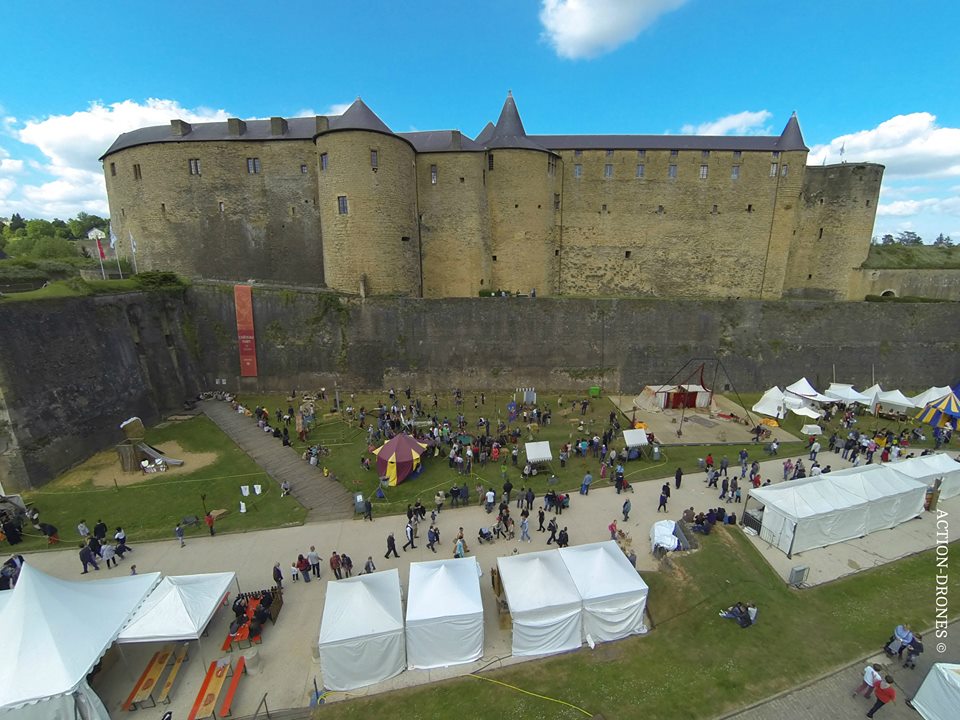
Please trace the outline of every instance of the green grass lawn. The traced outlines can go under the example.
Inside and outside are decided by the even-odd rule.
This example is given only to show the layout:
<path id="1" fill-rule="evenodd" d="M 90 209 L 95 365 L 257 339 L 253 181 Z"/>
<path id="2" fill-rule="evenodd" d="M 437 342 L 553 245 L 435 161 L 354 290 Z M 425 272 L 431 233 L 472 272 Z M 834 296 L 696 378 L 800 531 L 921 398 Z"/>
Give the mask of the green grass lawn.
<path id="1" fill-rule="evenodd" d="M 871 245 L 867 259 L 862 267 L 873 269 L 960 269 L 960 246 L 950 247 L 914 246 L 892 245 L 887 246 L 879 245 Z"/>
<path id="2" fill-rule="evenodd" d="M 674 559 L 672 568 L 643 575 L 650 587 L 649 608 L 656 627 L 649 635 L 560 656 L 483 673 L 483 677 L 512 685 L 518 690 L 471 677 L 325 706 L 317 710 L 315 717 L 343 720 L 388 716 L 398 706 L 410 720 L 433 718 L 583 718 L 583 712 L 526 693 L 558 699 L 604 718 L 708 718 L 774 694 L 880 648 L 896 623 L 908 622 L 919 628 L 932 624 L 932 603 L 923 599 L 934 572 L 933 554 L 929 552 L 804 592 L 790 589 L 778 578 L 739 530 L 723 528 L 704 540 L 702 550 Z M 758 624 L 746 630 L 717 616 L 719 609 L 739 600 L 758 603 Z M 952 592 L 960 591 L 960 578 L 952 577 Z"/>
<path id="3" fill-rule="evenodd" d="M 82 517 L 91 529 L 100 517 L 112 528 L 122 524 L 132 545 L 144 540 L 172 538 L 174 525 L 183 517 L 193 515 L 203 516 L 204 501 L 208 509 L 226 508 L 231 512 L 216 523 L 218 532 L 238 532 L 302 523 L 307 511 L 291 497 L 281 498 L 279 489 L 245 453 L 203 415 L 192 419 L 147 430 L 146 442 L 163 450 L 164 444 L 175 441 L 187 452 L 214 452 L 217 457 L 213 463 L 196 471 L 183 474 L 163 473 L 148 475 L 135 484 L 107 488 L 95 486 L 92 479 L 83 480 L 83 466 L 71 472 L 72 481 L 57 480 L 38 491 L 25 494 L 25 499 L 39 508 L 42 520 L 58 527 L 63 544 L 79 539 L 75 527 Z M 247 513 L 239 514 L 240 485 L 251 485 L 262 484 L 264 494 L 247 502 Z M 34 531 L 28 527 L 30 534 L 17 549 L 28 550 L 46 548 L 45 539 L 33 535 Z M 206 533 L 206 527 L 187 528 L 187 534 Z M 122 475 L 117 461 L 116 475 Z"/>

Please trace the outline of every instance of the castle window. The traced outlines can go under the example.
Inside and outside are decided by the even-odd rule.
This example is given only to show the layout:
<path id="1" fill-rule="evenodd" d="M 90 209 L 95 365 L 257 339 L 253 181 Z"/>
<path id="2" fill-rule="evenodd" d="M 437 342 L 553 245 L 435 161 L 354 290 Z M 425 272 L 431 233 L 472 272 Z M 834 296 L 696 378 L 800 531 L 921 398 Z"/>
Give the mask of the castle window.
<path id="1" fill-rule="evenodd" d="M 628 250 L 626 250 L 624 255 L 625 259 L 630 259 L 631 257 L 632 251 Z"/>
<path id="2" fill-rule="evenodd" d="M 636 169 L 636 178 L 643 178 L 645 174 L 645 167 L 643 163 L 637 164 Z"/>
<path id="3" fill-rule="evenodd" d="M 580 164 L 575 164 L 573 168 L 574 172 L 574 177 L 578 179 L 582 177 L 582 165 Z"/>
<path id="4" fill-rule="evenodd" d="M 784 163 L 781 167 L 781 177 L 786 177 L 788 174 L 788 165 Z"/>
<path id="5" fill-rule="evenodd" d="M 733 165 L 731 169 L 731 179 L 737 180 L 740 176 L 740 165 Z"/>
<path id="6" fill-rule="evenodd" d="M 246 158 L 247 170 L 248 174 L 259 174 L 261 169 L 260 158 Z"/>
<path id="7" fill-rule="evenodd" d="M 670 164 L 668 167 L 668 178 L 674 179 L 677 178 L 677 164 Z"/>
<path id="8" fill-rule="evenodd" d="M 308 166 L 305 164 L 301 164 L 300 168 L 301 174 L 308 174 Z"/>
<path id="9" fill-rule="evenodd" d="M 644 159 L 645 157 L 645 149 L 640 149 L 637 151 L 637 155 L 638 159 Z"/>
<path id="10" fill-rule="evenodd" d="M 124 217 L 125 217 L 125 209 L 123 208 L 121 208 L 121 216 Z"/>
<path id="11" fill-rule="evenodd" d="M 165 203 L 161 203 L 160 209 L 162 214 L 165 214 L 166 210 Z"/>
<path id="12" fill-rule="evenodd" d="M 111 176 L 116 176 L 116 165 L 113 161 L 110 164 L 110 170 Z"/>
<path id="13" fill-rule="evenodd" d="M 607 149 L 606 152 L 606 156 L 608 157 L 612 157 L 614 154 L 614 150 L 612 149 Z"/>
<path id="14" fill-rule="evenodd" d="M 438 182 L 438 170 L 437 165 L 433 164 L 430 167 L 430 181 L 432 185 L 436 185 Z"/>
<path id="15" fill-rule="evenodd" d="M 328 153 L 320 153 L 320 167 L 321 171 L 326 171 L 328 168 Z"/>
<path id="16" fill-rule="evenodd" d="M 218 209 L 221 214 L 225 211 L 225 204 L 223 201 L 219 201 L 218 205 Z"/>
<path id="17" fill-rule="evenodd" d="M 575 157 L 579 157 L 582 156 L 582 150 L 578 149 L 574 150 L 574 155 Z"/>
<path id="18" fill-rule="evenodd" d="M 711 214 L 716 215 L 718 214 L 718 206 L 717 204 L 713 204 Z"/>
<path id="19" fill-rule="evenodd" d="M 337 200 L 338 202 L 338 212 L 340 215 L 344 215 L 348 214 L 348 201 L 347 196 L 338 196 Z"/>
<path id="20" fill-rule="evenodd" d="M 663 205 L 658 205 L 657 214 L 661 216 L 665 214 L 665 209 Z"/>
<path id="21" fill-rule="evenodd" d="M 135 180 L 139 180 L 142 179 L 141 167 L 140 164 L 133 164 L 133 175 Z"/>
<path id="22" fill-rule="evenodd" d="M 753 205 L 749 203 L 746 209 L 746 210 L 748 213 L 752 213 L 753 211 Z"/>
<path id="23" fill-rule="evenodd" d="M 561 197 L 559 193 L 554 193 L 554 210 L 559 210 L 561 205 Z"/>
<path id="24" fill-rule="evenodd" d="M 742 152 L 740 151 L 733 151 L 732 155 L 734 161 L 740 161 L 742 157 Z"/>
<path id="25" fill-rule="evenodd" d="M 819 228 L 818 239 L 822 239 L 823 235 L 823 228 L 821 227 Z"/>
<path id="26" fill-rule="evenodd" d="M 375 170 L 378 168 L 378 151 L 375 149 L 370 149 L 370 158 L 371 168 Z"/>
<path id="27" fill-rule="evenodd" d="M 606 204 L 602 204 L 601 208 L 601 212 L 607 213 L 607 206 Z"/>
<path id="28" fill-rule="evenodd" d="M 701 158 L 705 160 L 706 159 L 708 159 L 710 155 L 710 151 L 708 150 L 703 150 L 701 154 Z"/>
<path id="29" fill-rule="evenodd" d="M 411 238 L 409 237 L 411 236 L 402 236 L 401 239 L 402 242 L 409 242 Z"/>
<path id="30" fill-rule="evenodd" d="M 776 177 L 778 173 L 778 163 L 771 163 L 769 176 L 772 177 Z"/>
<path id="31" fill-rule="evenodd" d="M 871 200 L 867 199 L 866 202 L 866 206 L 868 209 L 871 205 Z M 822 204 L 822 199 L 821 202 Z"/>
<path id="32" fill-rule="evenodd" d="M 560 255 L 560 251 L 559 249 L 555 249 L 555 257 L 558 257 Z"/>
<path id="33" fill-rule="evenodd" d="M 604 169 L 604 178 L 613 178 L 613 164 L 605 164 Z"/>
<path id="34" fill-rule="evenodd" d="M 492 262 L 497 262 L 497 257 L 498 256 L 494 255 L 492 257 Z"/>
<path id="35" fill-rule="evenodd" d="M 670 156 L 673 157 L 677 157 L 679 153 L 679 151 L 675 149 L 672 149 L 670 152 Z"/>
<path id="36" fill-rule="evenodd" d="M 555 176 L 557 167 L 557 156 L 550 154 L 552 155 L 548 155 L 547 162 L 548 160 L 548 176 Z"/>
<path id="37" fill-rule="evenodd" d="M 699 176 L 700 179 L 707 179 L 708 175 L 708 165 L 704 164 L 700 165 Z"/>
<path id="38" fill-rule="evenodd" d="M 775 159 L 779 159 L 780 155 L 780 152 L 778 151 L 773 151 L 772 154 L 772 158 Z"/>
<path id="39" fill-rule="evenodd" d="M 488 156 L 488 170 L 492 171 L 494 168 L 494 157 L 493 153 L 489 153 Z"/>
<path id="40" fill-rule="evenodd" d="M 189 174 L 197 176 L 201 175 L 201 166 L 200 159 L 196 158 L 192 158 L 188 160 L 188 164 Z"/>

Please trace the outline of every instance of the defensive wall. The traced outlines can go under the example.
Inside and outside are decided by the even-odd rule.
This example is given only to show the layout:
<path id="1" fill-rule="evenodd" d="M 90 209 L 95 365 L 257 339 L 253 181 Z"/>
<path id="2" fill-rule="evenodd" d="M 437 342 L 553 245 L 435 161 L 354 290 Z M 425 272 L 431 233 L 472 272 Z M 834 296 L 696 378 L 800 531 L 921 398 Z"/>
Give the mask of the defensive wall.
<path id="1" fill-rule="evenodd" d="M 716 378 L 717 390 L 758 391 L 805 376 L 818 387 L 836 379 L 865 386 L 875 382 L 909 391 L 952 382 L 960 376 L 960 341 L 956 340 L 957 303 L 882 303 L 802 301 L 674 301 L 522 298 L 421 299 L 344 297 L 325 291 L 254 286 L 253 299 L 259 378 L 240 378 L 233 288 L 230 284 L 197 283 L 181 294 L 143 294 L 0 304 L 0 452 L 0 479 L 7 491 L 42 484 L 61 471 L 122 439 L 118 424 L 132 414 L 154 423 L 162 412 L 179 409 L 183 400 L 223 379 L 228 389 L 242 392 L 399 387 L 448 392 L 453 388 L 508 388 L 533 386 L 541 390 L 585 390 L 601 384 L 606 392 L 637 393 L 644 385 L 666 382 L 691 359 L 720 357 L 723 366 Z"/>
<path id="2" fill-rule="evenodd" d="M 858 269 L 851 279 L 851 299 L 861 298 L 867 295 L 891 295 L 899 297 L 909 296 L 945 300 L 960 300 L 960 269 Z"/>

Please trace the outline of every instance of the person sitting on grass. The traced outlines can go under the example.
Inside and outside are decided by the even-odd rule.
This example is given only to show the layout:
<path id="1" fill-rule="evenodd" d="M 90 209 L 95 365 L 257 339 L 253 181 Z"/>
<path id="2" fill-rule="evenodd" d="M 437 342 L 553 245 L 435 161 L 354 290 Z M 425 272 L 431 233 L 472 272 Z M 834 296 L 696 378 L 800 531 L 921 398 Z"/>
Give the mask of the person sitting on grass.
<path id="1" fill-rule="evenodd" d="M 757 609 L 754 603 L 750 603 L 745 605 L 741 602 L 737 602 L 736 604 L 719 613 L 720 617 L 736 620 L 741 628 L 746 628 L 755 623 L 757 615 Z"/>

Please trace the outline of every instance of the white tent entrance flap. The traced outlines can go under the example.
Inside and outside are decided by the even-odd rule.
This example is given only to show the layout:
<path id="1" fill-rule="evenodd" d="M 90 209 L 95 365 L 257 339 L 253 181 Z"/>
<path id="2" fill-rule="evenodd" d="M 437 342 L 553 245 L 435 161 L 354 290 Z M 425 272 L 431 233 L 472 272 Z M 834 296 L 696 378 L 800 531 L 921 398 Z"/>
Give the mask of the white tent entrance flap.
<path id="1" fill-rule="evenodd" d="M 178 576 L 164 577 L 129 620 L 117 639 L 119 643 L 196 640 L 201 636 L 214 613 L 221 604 L 236 574 L 232 572 Z"/>
<path id="2" fill-rule="evenodd" d="M 411 563 L 408 589 L 406 623 L 407 663 L 410 668 L 429 669 L 471 662 L 482 657 L 484 640 L 483 611 L 479 581 L 479 567 L 474 557 Z"/>
<path id="3" fill-rule="evenodd" d="M 555 551 L 542 551 L 498 558 L 497 563 L 513 623 L 512 654 L 519 656 L 549 655 L 575 649 L 581 646 L 581 597 L 559 553 Z"/>
<path id="4" fill-rule="evenodd" d="M 599 642 L 611 641 L 634 635 L 648 632 L 644 622 L 644 616 L 648 587 L 615 542 L 609 541 L 565 548 L 558 550 L 583 600 L 583 634 Z"/>
<path id="5" fill-rule="evenodd" d="M 924 720 L 955 720 L 960 706 L 960 664 L 942 663 L 935 663 L 924 680 L 919 690 L 911 701 L 912 706 Z"/>
<path id="6" fill-rule="evenodd" d="M 922 512 L 927 485 L 895 472 L 891 467 L 871 465 L 863 468 L 852 468 L 814 477 L 759 488 L 750 491 L 750 500 L 760 503 L 763 507 L 760 537 L 789 555 L 867 535 L 879 530 L 892 528 L 917 516 Z"/>
<path id="7" fill-rule="evenodd" d="M 548 441 L 540 441 L 536 442 L 529 442 L 525 443 L 525 452 L 527 460 L 532 463 L 550 462 L 553 458 L 549 443 Z"/>
<path id="8" fill-rule="evenodd" d="M 324 687 L 330 690 L 345 691 L 373 684 L 397 675 L 406 668 L 406 658 L 399 575 L 396 568 L 342 580 L 328 582 L 319 638 L 319 650 Z"/>

